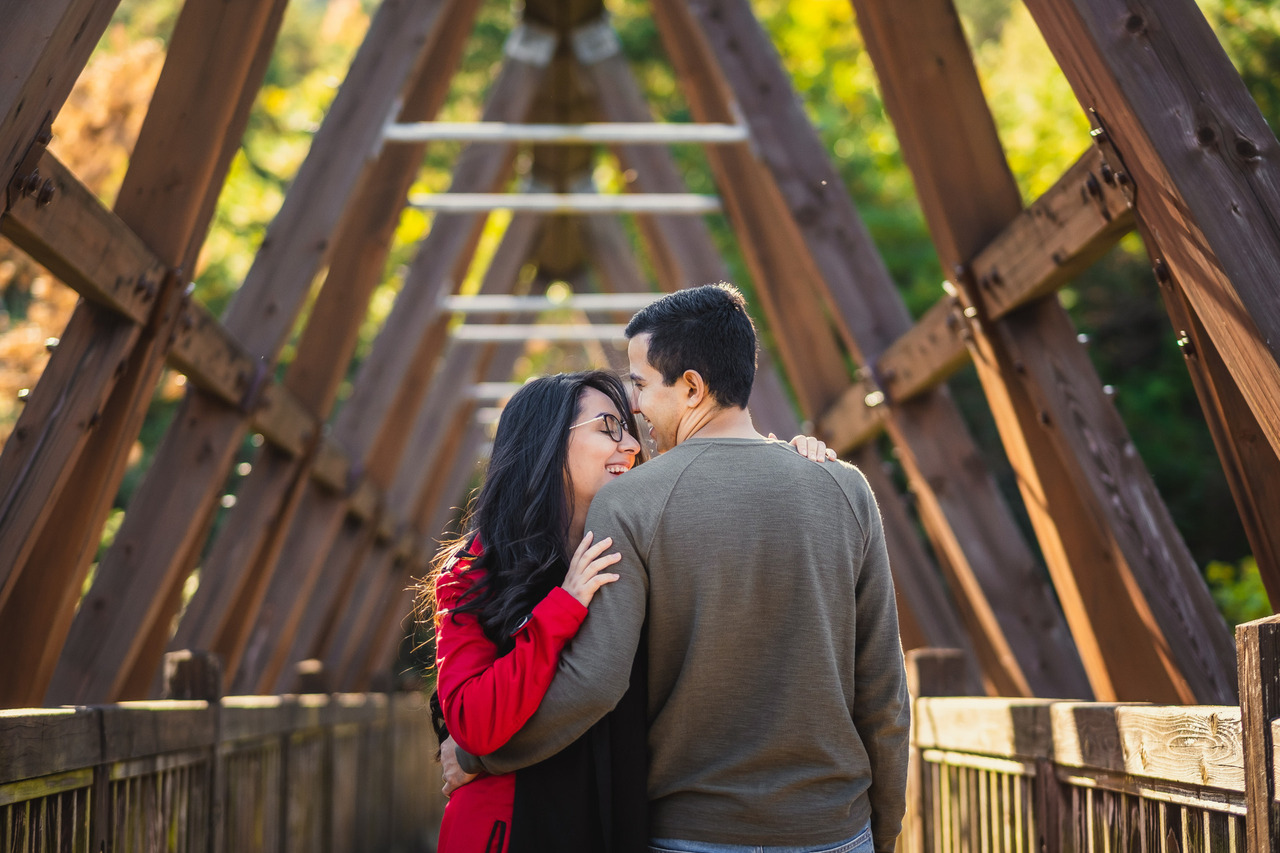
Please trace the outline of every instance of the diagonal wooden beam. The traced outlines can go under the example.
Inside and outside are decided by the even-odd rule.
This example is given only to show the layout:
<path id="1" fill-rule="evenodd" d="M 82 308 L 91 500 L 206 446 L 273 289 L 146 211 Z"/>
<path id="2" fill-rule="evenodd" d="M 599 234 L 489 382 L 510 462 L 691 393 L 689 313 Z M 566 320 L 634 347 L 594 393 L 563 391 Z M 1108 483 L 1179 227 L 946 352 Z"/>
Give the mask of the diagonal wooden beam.
<path id="1" fill-rule="evenodd" d="M 1137 189 L 1136 214 L 1195 309 L 1275 453 L 1280 451 L 1280 306 L 1275 297 L 1275 282 L 1280 274 L 1280 225 L 1274 213 L 1280 206 L 1280 146 L 1196 4 L 1190 0 L 1130 3 L 1119 0 L 1032 0 L 1026 4 L 1082 106 L 1096 116 L 1121 157 L 1124 175 Z"/>
<path id="2" fill-rule="evenodd" d="M 1230 375 L 1212 339 L 1163 259 L 1157 256 L 1154 264 L 1163 297 L 1219 456 L 1273 609 L 1280 603 L 1280 528 L 1270 522 L 1274 508 L 1280 507 L 1280 460 L 1264 437 L 1262 430 L 1234 380 Z"/>
<path id="3" fill-rule="evenodd" d="M 285 0 L 262 4 L 198 1 L 185 4 L 174 31 L 168 55 L 116 202 L 115 215 L 171 268 L 178 269 L 198 252 L 213 205 L 247 119 L 251 101 L 243 90 L 256 91 L 266 67 L 284 11 Z M 148 324 L 140 337 L 120 333 L 119 327 L 132 325 L 127 318 L 106 315 L 86 302 L 76 308 L 92 322 L 74 319 L 63 339 L 74 348 L 76 335 L 115 340 L 117 349 L 103 354 L 106 363 L 123 365 L 105 385 L 111 392 L 79 453 L 61 460 L 70 471 L 65 480 L 76 485 L 51 496 L 47 516 L 57 523 L 31 527 L 27 534 L 31 542 L 28 571 L 11 615 L 0 614 L 0 643 L 6 630 L 14 632 L 11 647 L 39 646 L 12 657 L 30 669 L 30 690 L 23 704 L 41 703 L 71 623 L 89 565 L 97 551 L 102 529 L 128 465 L 129 453 L 143 422 L 182 316 L 185 281 L 178 272 L 167 277 Z"/>
<path id="4" fill-rule="evenodd" d="M 356 377 L 353 393 L 333 424 L 333 438 L 365 466 L 373 481 L 383 486 L 390 484 L 444 341 L 448 315 L 441 311 L 439 297 L 452 292 L 463 279 L 484 222 L 483 215 L 438 215 L 411 266 L 389 318 Z M 251 690 L 269 689 L 283 670 L 298 624 L 314 591 L 324 552 L 347 509 L 343 498 L 312 490 L 305 498 L 283 553 L 289 561 L 274 572 L 250 640 L 255 656 L 243 659 L 234 683 Z M 518 121 L 526 115 L 554 48 L 554 39 L 525 26 L 513 36 L 501 87 L 495 88 L 485 112 L 495 120 Z M 469 146 L 459 159 L 450 191 L 490 191 L 508 178 L 515 146 Z"/>
<path id="5" fill-rule="evenodd" d="M 373 292 L 381 280 L 401 209 L 425 151 L 425 145 L 386 146 L 366 180 L 361 182 L 340 226 L 331 262 L 284 382 L 310 411 L 323 418 L 328 417 L 358 339 L 358 331 Z M 169 649 L 208 648 L 222 656 L 229 677 L 235 670 L 233 659 L 249 627 L 247 616 L 256 611 L 307 480 L 302 474 L 312 463 L 307 457 L 286 457 L 268 444 L 259 451 L 251 473 L 237 493 L 237 502 L 202 565 L 201 583 L 186 610 Z M 427 57 L 406 94 L 400 121 L 431 121 L 442 106 L 479 6 L 478 0 L 450 0 L 425 50 Z M 155 665 L 149 658 L 138 665 Z"/>
<path id="6" fill-rule="evenodd" d="M 1020 214 L 1021 202 L 982 93 L 957 14 L 948 0 L 926 0 L 890 7 L 853 0 L 861 28 L 944 268 L 960 270 L 961 300 L 973 316 L 969 328 L 975 363 L 1091 684 L 1099 700 L 1123 698 L 1181 702 L 1229 700 L 1231 645 L 1200 577 L 1079 343 L 1069 318 L 1054 297 L 1042 298 L 997 321 L 986 311 L 986 298 L 966 265 Z M 935 133 L 938 121 L 950 128 L 946 140 Z"/>
<path id="7" fill-rule="evenodd" d="M 49 701 L 107 701 L 122 698 L 119 692 L 132 671 L 138 650 L 159 631 L 159 619 L 192 567 L 238 444 L 245 433 L 254 400 L 245 400 L 242 412 L 197 391 L 188 394 L 157 453 L 156 461 L 135 497 L 115 543 L 102 562 L 94 584 L 76 618 L 50 688 Z M 261 374 L 275 360 L 323 260 L 341 209 L 369 164 L 366 158 L 352 153 L 372 151 L 392 105 L 419 60 L 421 48 L 437 19 L 439 0 L 389 0 L 381 5 L 348 74 L 245 281 L 229 309 L 224 323 L 252 355 L 262 360 Z"/>
<path id="8" fill-rule="evenodd" d="M 10 0 L 0 7 L 0 19 L 6 23 L 0 38 L 0 180 L 7 186 L 39 135 L 46 132 L 65 101 L 111 19 L 120 0 L 48 0 L 38 3 Z"/>
<path id="9" fill-rule="evenodd" d="M 1103 154 L 1096 145 L 1087 150 L 1053 186 L 1009 223 L 974 259 L 972 267 L 993 319 L 999 319 L 1024 304 L 1052 293 L 1107 252 L 1134 224 L 1130 200 L 1118 183 L 1104 181 Z M 882 429 L 890 408 L 866 405 L 867 396 L 879 391 L 891 402 L 902 403 L 937 386 L 970 361 L 958 299 L 951 297 L 941 300 L 873 360 L 868 376 L 853 385 L 818 421 L 828 440 L 839 447 L 851 447 L 873 439 Z"/>
<path id="10" fill-rule="evenodd" d="M 801 108 L 771 44 L 746 2 L 698 2 L 655 6 L 663 30 L 682 34 L 686 52 L 698 58 L 703 94 L 689 98 L 700 118 L 698 103 L 731 100 L 750 128 L 763 168 L 758 183 L 776 187 L 773 193 L 759 193 L 754 203 L 769 212 L 768 221 L 790 225 L 789 254 L 793 268 L 813 269 L 814 303 L 823 302 L 851 352 L 870 359 L 911 326 L 909 316 L 824 150 Z M 1028 550 L 949 397 L 940 390 L 912 407 L 894 410 L 894 438 L 919 502 L 921 518 L 936 545 L 988 682 L 999 692 L 1021 695 L 1042 691 L 1063 695 L 1088 695 L 1083 673 L 1070 663 L 1070 638 Z M 919 565 L 913 575 L 923 584 L 937 584 L 931 568 Z M 833 391 L 836 400 L 850 384 L 846 381 Z M 1064 639 L 1068 657 L 1061 663 Z"/>

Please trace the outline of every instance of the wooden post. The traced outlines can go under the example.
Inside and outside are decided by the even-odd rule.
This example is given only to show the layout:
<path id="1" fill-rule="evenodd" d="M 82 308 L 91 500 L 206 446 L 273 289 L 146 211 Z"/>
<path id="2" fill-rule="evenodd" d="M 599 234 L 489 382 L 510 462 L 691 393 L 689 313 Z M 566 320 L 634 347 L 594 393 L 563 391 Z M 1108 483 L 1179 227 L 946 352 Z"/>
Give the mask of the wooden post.
<path id="1" fill-rule="evenodd" d="M 1237 625 L 1236 634 L 1242 736 L 1244 748 L 1244 773 L 1246 806 L 1246 850 L 1250 853 L 1268 853 L 1280 849 L 1280 804 L 1277 800 L 1277 783 L 1276 722 L 1280 717 L 1280 615 Z"/>
<path id="2" fill-rule="evenodd" d="M 926 787 L 922 755 L 916 739 L 917 726 L 914 700 L 925 696 L 952 696 L 971 695 L 967 655 L 961 649 L 933 648 L 922 648 L 906 652 L 905 660 L 909 693 L 913 701 L 912 720 L 912 734 L 907 783 L 907 811 L 897 849 L 903 853 L 922 853 L 931 848 L 926 846 L 926 839 L 932 838 L 936 828 L 928 825 L 930 800 Z"/>
<path id="3" fill-rule="evenodd" d="M 164 685 L 162 699 L 171 700 L 203 700 L 214 704 L 223 697 L 221 664 L 216 655 L 206 651 L 183 650 L 165 654 L 163 662 L 163 679 Z"/>

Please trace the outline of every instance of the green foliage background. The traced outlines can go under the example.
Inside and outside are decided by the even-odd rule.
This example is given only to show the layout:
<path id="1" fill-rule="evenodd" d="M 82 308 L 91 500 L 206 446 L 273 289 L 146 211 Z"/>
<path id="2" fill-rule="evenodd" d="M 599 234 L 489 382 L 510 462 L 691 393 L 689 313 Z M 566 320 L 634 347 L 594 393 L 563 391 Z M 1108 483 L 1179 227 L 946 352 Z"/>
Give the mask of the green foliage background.
<path id="1" fill-rule="evenodd" d="M 1061 294 L 1131 433 L 1159 488 L 1230 622 L 1269 613 L 1248 547 L 1140 242 L 1133 236 Z M 918 315 L 940 297 L 943 275 L 934 252 L 848 2 L 841 0 L 754 0 L 799 93 L 913 313 Z M 375 4 L 372 0 L 294 0 L 244 141 L 224 190 L 196 280 L 196 295 L 217 313 L 224 309 L 246 272 L 357 46 Z M 1042 193 L 1089 145 L 1088 124 L 1026 10 L 1011 0 L 957 0 L 1013 173 L 1027 202 Z M 1200 4 L 1273 129 L 1280 118 L 1280 3 L 1266 0 L 1200 0 Z M 622 41 L 660 119 L 690 121 L 645 1 L 614 0 L 609 5 Z M 487 1 L 442 118 L 476 120 L 513 18 L 510 0 Z M 167 40 L 180 5 L 179 0 L 123 0 L 115 19 L 116 37 L 104 39 L 100 54 L 143 39 Z M 399 274 L 430 221 L 411 210 L 403 218 L 386 278 L 363 325 L 357 364 L 394 302 Z M 954 378 L 952 387 L 1012 505 L 1022 506 L 972 371 Z M 176 401 L 160 397 L 142 437 L 144 457 L 124 487 L 122 508 L 160 438 Z M 444 189 L 458 146 L 432 146 L 419 178 L 420 189 Z M 676 149 L 691 191 L 714 192 L 707 166 L 697 151 Z M 713 231 L 736 279 L 749 285 L 748 276 L 726 222 L 712 218 Z M 595 176 L 602 185 L 617 185 L 613 163 L 604 156 Z M 493 223 L 481 252 L 491 249 L 502 223 Z"/>

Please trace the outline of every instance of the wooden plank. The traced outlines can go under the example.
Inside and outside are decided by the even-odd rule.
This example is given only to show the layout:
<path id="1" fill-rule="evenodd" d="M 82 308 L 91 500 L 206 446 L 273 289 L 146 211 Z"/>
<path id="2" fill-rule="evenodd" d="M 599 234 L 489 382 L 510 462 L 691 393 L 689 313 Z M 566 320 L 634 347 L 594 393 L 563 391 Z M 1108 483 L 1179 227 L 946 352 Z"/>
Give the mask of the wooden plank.
<path id="1" fill-rule="evenodd" d="M 0 710 L 0 784 L 54 774 L 94 766 L 102 759 L 101 711 L 95 708 L 39 709 L 26 709 L 10 711 Z"/>
<path id="2" fill-rule="evenodd" d="M 1091 703 L 1055 703 L 1051 709 L 1055 763 L 1061 766 L 1084 768 L 1156 779 L 1191 787 L 1205 786 L 1243 792 L 1245 784 L 1239 709 L 1233 706 L 1158 706 Z"/>
<path id="3" fill-rule="evenodd" d="M 340 227 L 325 282 L 334 281 L 336 286 L 322 286 L 283 384 L 297 396 L 297 409 L 323 416 L 330 411 L 356 344 L 358 330 L 374 288 L 381 280 L 401 207 L 388 201 L 405 198 L 426 146 L 391 146 L 384 149 L 366 180 L 361 182 Z M 247 614 L 255 613 L 265 589 L 266 567 L 272 567 L 306 482 L 298 473 L 308 467 L 306 459 L 288 461 L 264 447 L 244 484 L 222 534 L 216 538 L 202 568 L 203 583 L 188 606 L 171 648 L 189 646 L 217 648 L 231 664 L 229 673 L 234 675 L 247 626 Z M 399 119 L 409 121 L 433 119 L 442 104 L 478 7 L 478 0 L 450 0 L 440 13 L 440 24 L 433 29 L 424 64 L 407 91 Z M 322 484 L 345 492 L 351 467 L 345 453 L 330 439 L 325 439 L 310 466 Z M 287 395 L 271 395 L 258 417 L 266 421 L 273 399 Z"/>
<path id="4" fill-rule="evenodd" d="M 915 702 L 916 742 L 922 748 L 933 748 L 1025 759 L 1052 758 L 1053 747 L 1051 713 L 1053 702 L 1049 700 L 970 697 L 920 698 Z"/>
<path id="5" fill-rule="evenodd" d="M 913 405 L 892 407 L 885 415 L 892 419 L 891 432 L 923 510 L 920 516 L 932 540 L 945 552 L 939 557 L 964 612 L 984 671 L 1000 692 L 1014 694 L 1089 695 L 1080 665 L 1071 660 L 1070 640 L 1052 597 L 995 484 L 980 465 L 955 465 L 955 459 L 978 459 L 979 453 L 950 397 L 939 392 Z M 804 240 L 795 249 L 821 272 L 827 306 L 851 351 L 874 364 L 881 351 L 909 329 L 910 317 L 821 143 L 803 111 L 767 37 L 747 3 L 736 0 L 700 0 L 687 8 L 716 57 L 749 126 L 761 157 L 784 192 L 786 208 Z M 865 377 L 876 381 L 882 377 L 873 369 Z"/>
<path id="6" fill-rule="evenodd" d="M 1211 620 L 1213 605 L 1144 469 L 1134 458 L 1125 433 L 1056 299 L 1041 300 L 998 322 L 989 320 L 980 286 L 969 284 L 961 295 L 976 308 L 978 322 L 970 325 L 978 370 L 1053 576 L 1095 692 L 1101 698 L 1148 698 L 1172 701 L 1228 701 L 1233 690 L 1222 676 L 1231 652 Z M 1017 188 L 1010 176 L 956 14 L 946 1 L 928 7 L 924 0 L 910 11 L 855 4 L 911 169 L 945 269 L 957 269 L 990 242 L 1021 211 Z M 940 116 L 954 132 L 944 143 L 932 129 Z M 904 61 L 908 44 L 913 57 L 925 50 L 935 62 Z M 1090 594 L 1129 586 L 1134 595 Z M 1099 565 L 1098 554 L 1117 556 L 1110 565 Z M 921 104 L 938 111 L 925 123 Z M 1174 583 L 1168 582 L 1169 564 L 1176 567 Z M 1100 418 L 1106 430 L 1093 428 Z"/>
<path id="7" fill-rule="evenodd" d="M 6 187 L 26 154 L 29 145 L 60 110 L 117 7 L 119 0 L 50 0 L 42 3 L 6 2 L 1 13 L 6 25 L 0 36 L 0 131 L 0 178 Z"/>
<path id="8" fill-rule="evenodd" d="M 132 676 L 139 649 L 158 631 L 174 589 L 193 565 L 200 542 L 190 533 L 204 534 L 237 444 L 247 428 L 244 416 L 193 391 L 160 448 L 152 469 L 137 493 L 114 546 L 101 563 L 90 597 L 98 596 L 96 607 L 80 608 L 51 689 L 70 701 L 118 697 L 123 682 Z M 421 46 L 437 18 L 438 0 L 389 0 L 381 5 L 344 85 L 338 93 L 249 274 L 227 314 L 225 325 L 254 357 L 273 362 L 322 260 L 341 209 L 368 163 L 348 152 L 372 150 L 393 102 L 416 63 Z M 183 463 L 193 455 L 203 464 L 198 478 Z M 164 645 L 154 648 L 153 670 Z M 139 606 L 120 607 L 125 599 Z"/>
<path id="9" fill-rule="evenodd" d="M 164 753 L 212 747 L 217 743 L 217 706 L 203 701 L 166 701 L 162 702 L 128 702 L 102 707 L 103 764 L 149 757 Z"/>
<path id="10" fill-rule="evenodd" d="M 1185 290 L 1275 452 L 1280 452 L 1280 368 L 1280 308 L 1274 298 L 1274 283 L 1280 271 L 1280 226 L 1272 213 L 1280 206 L 1280 174 L 1276 139 L 1195 3 L 1188 0 L 1131 6 L 1117 0 L 1074 0 L 1065 4 L 1034 0 L 1027 5 L 1083 107 L 1095 112 L 1123 161 L 1123 168 L 1137 190 L 1136 214 Z"/>
<path id="11" fill-rule="evenodd" d="M 371 480 L 382 487 L 391 482 L 444 341 L 447 316 L 441 312 L 438 297 L 451 291 L 465 277 L 484 219 L 474 215 L 438 215 L 413 262 L 389 318 L 356 377 L 353 393 L 334 422 L 332 436 L 356 458 L 362 460 Z M 346 512 L 345 503 L 309 492 L 283 552 L 289 561 L 274 572 L 254 631 L 261 644 L 254 660 L 243 659 L 235 683 L 250 689 L 270 689 L 283 670 L 297 628 L 306 613 L 316 613 L 309 605 L 326 550 Z M 508 58 L 501 80 L 485 109 L 486 120 L 516 121 L 525 116 L 543 78 L 553 42 L 540 36 L 543 52 Z M 450 190 L 460 192 L 492 188 L 508 177 L 514 146 L 473 146 L 462 152 Z"/>
<path id="12" fill-rule="evenodd" d="M 1246 850 L 1253 853 L 1276 850 L 1280 843 L 1280 804 L 1274 771 L 1276 750 L 1273 723 L 1280 715 L 1280 616 L 1273 616 L 1237 626 L 1238 670 L 1241 701 L 1241 721 L 1243 740 L 1243 766 L 1246 802 L 1248 807 L 1246 819 Z"/>
<path id="13" fill-rule="evenodd" d="M 27 196 L 16 198 L 0 218 L 0 233 L 88 300 L 99 303 L 138 325 L 147 321 L 167 266 L 50 152 L 44 152 L 37 165 L 42 178 L 52 182 L 53 192 L 49 203 L 41 204 L 36 197 Z"/>

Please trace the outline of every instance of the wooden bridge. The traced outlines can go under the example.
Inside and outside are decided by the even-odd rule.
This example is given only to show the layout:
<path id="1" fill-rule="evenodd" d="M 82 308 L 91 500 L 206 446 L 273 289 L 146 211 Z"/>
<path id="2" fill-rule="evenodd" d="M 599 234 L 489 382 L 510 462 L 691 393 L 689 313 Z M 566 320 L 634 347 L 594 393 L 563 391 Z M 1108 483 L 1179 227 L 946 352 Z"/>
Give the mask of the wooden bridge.
<path id="1" fill-rule="evenodd" d="M 647 294 L 730 277 L 703 216 L 723 211 L 751 275 L 754 304 L 771 335 L 751 404 L 760 428 L 789 435 L 805 424 L 864 470 L 880 500 L 917 689 L 914 785 L 903 850 L 1276 850 L 1280 840 L 1275 743 L 1280 691 L 1275 620 L 1248 625 L 1233 639 L 1056 293 L 1133 230 L 1139 233 L 1271 602 L 1280 591 L 1280 147 L 1193 0 L 1025 0 L 1092 127 L 1076 161 L 1043 195 L 1022 205 L 952 0 L 851 1 L 947 281 L 937 304 L 912 317 L 748 0 L 652 0 L 648 7 L 694 122 L 657 122 L 600 0 L 525 0 L 476 124 L 437 121 L 482 4 L 477 0 L 383 0 L 232 304 L 216 317 L 188 286 L 279 33 L 288 0 L 185 0 L 116 201 L 109 209 L 50 146 L 52 124 L 118 7 L 113 0 L 0 1 L 0 235 L 82 297 L 0 453 L 0 709 L 0 799 L 0 845 L 7 850 L 392 850 L 427 844 L 439 805 L 429 724 L 414 694 L 386 692 L 418 577 L 485 451 L 480 399 L 500 396 L 529 340 L 557 340 L 615 360 L 616 325 L 552 326 L 536 321 L 550 309 L 617 323 Z M 1028 543 L 946 386 L 949 376 L 973 363 L 1037 541 Z M 105 553 L 97 550 L 154 390 L 167 367 L 183 374 L 186 394 Z M 404 209 L 435 212 L 372 349 L 357 359 L 356 343 Z M 447 193 L 410 193 L 424 153 L 435 140 L 465 141 Z M 702 145 L 717 195 L 692 194 L 668 147 Z M 482 230 L 494 209 L 513 211 L 488 266 L 474 264 Z M 609 195 L 591 181 L 602 146 L 618 158 L 627 192 Z M 251 436 L 254 458 L 231 506 L 222 506 L 226 481 Z M 905 470 L 908 498 L 880 464 L 886 441 Z"/>

